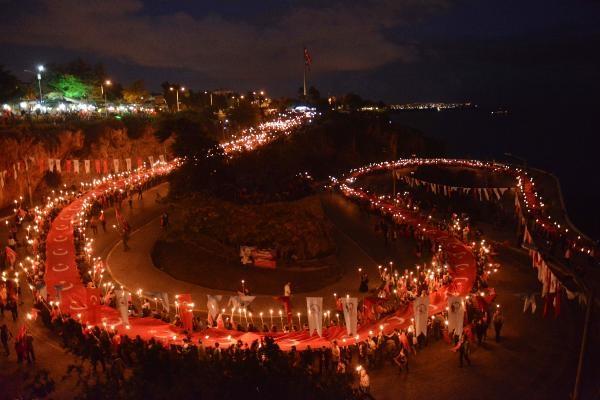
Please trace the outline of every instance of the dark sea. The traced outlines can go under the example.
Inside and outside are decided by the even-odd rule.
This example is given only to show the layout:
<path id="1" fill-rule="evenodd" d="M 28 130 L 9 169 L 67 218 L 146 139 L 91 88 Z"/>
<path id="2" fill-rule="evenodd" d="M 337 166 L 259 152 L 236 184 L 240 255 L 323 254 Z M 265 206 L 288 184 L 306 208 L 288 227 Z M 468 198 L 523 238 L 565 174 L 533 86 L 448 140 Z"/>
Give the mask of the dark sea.
<path id="1" fill-rule="evenodd" d="M 585 110 L 576 106 L 568 110 L 561 108 L 509 110 L 508 114 L 491 114 L 495 110 L 479 108 L 432 111 L 397 111 L 390 114 L 393 121 L 419 129 L 428 136 L 440 139 L 446 147 L 446 157 L 465 157 L 521 163 L 522 161 L 504 154 L 508 153 L 527 161 L 528 166 L 535 167 L 554 173 L 560 181 L 566 206 L 572 222 L 581 230 L 596 240 L 600 239 L 600 213 L 597 209 L 600 205 L 600 139 L 600 110 Z"/>

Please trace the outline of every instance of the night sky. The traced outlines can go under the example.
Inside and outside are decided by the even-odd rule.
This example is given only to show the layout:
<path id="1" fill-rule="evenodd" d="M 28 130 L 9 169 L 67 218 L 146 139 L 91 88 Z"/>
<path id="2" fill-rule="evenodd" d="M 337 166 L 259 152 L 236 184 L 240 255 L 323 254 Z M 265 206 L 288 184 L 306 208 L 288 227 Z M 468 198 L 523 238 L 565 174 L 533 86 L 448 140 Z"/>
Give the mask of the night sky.
<path id="1" fill-rule="evenodd" d="M 295 95 L 302 78 L 302 48 L 306 44 L 313 58 L 311 81 L 324 95 L 354 91 L 368 98 L 392 102 L 469 100 L 495 106 L 551 100 L 558 103 L 596 103 L 600 86 L 600 2 L 555 0 L 499 1 L 400 0 L 370 1 L 283 1 L 102 0 L 94 1 L 66 0 L 0 0 L 0 43 L 2 47 L 0 62 L 25 79 L 22 71 L 39 63 L 63 62 L 79 56 L 92 62 L 101 61 L 106 65 L 112 78 L 125 84 L 137 78 L 143 78 L 155 91 L 163 80 L 179 82 L 193 88 L 265 89 L 274 95 Z"/>

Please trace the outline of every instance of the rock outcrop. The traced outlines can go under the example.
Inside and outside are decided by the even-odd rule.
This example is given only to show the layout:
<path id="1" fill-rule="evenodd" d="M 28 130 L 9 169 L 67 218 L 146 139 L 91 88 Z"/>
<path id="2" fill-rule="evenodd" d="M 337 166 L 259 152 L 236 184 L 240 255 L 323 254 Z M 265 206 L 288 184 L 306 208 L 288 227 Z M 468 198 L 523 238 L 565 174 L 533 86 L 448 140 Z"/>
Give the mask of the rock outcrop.
<path id="1" fill-rule="evenodd" d="M 163 154 L 169 155 L 170 139 L 161 144 L 154 136 L 154 130 L 149 120 L 137 125 L 134 132 L 123 123 L 116 121 L 98 121 L 93 123 L 72 124 L 62 127 L 40 125 L 22 126 L 0 130 L 0 172 L 2 180 L 0 184 L 0 210 L 11 207 L 15 199 L 22 197 L 27 204 L 31 195 L 34 204 L 38 202 L 41 196 L 58 187 L 77 185 L 102 175 L 95 172 L 95 160 L 108 160 L 109 171 L 114 171 L 113 159 L 119 159 L 120 171 L 126 168 L 125 159 L 131 158 L 134 168 L 138 157 L 146 161 L 150 155 L 156 159 Z M 49 172 L 48 159 L 61 159 L 61 172 Z M 80 160 L 80 173 L 75 175 L 73 160 Z M 85 173 L 84 160 L 91 160 L 90 174 Z M 71 160 L 71 171 L 67 172 L 67 160 Z"/>

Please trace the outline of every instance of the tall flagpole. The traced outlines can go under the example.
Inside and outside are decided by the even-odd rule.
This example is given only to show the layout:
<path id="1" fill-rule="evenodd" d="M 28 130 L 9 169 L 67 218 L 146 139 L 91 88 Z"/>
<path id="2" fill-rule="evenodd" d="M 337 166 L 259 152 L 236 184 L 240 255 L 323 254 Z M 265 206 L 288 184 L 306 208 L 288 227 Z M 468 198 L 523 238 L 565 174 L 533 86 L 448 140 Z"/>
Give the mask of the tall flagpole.
<path id="1" fill-rule="evenodd" d="M 306 99 L 307 94 L 306 81 L 306 61 L 304 61 L 304 68 L 303 85 L 303 90 L 304 98 Z"/>

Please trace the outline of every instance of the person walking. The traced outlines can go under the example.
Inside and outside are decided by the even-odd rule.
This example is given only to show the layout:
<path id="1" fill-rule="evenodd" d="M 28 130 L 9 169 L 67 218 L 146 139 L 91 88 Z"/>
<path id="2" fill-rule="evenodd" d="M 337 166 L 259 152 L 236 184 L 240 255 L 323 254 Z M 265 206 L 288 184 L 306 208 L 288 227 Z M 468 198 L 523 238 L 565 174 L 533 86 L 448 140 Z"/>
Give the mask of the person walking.
<path id="1" fill-rule="evenodd" d="M 30 364 L 35 361 L 35 355 L 33 345 L 33 337 L 29 331 L 27 331 L 23 339 L 24 341 L 24 346 L 25 356 L 28 364 Z"/>
<path id="2" fill-rule="evenodd" d="M 168 229 L 169 225 L 169 216 L 167 212 L 163 212 L 160 218 L 160 224 L 162 229 L 166 231 Z"/>
<path id="3" fill-rule="evenodd" d="M 13 336 L 6 324 L 3 324 L 0 328 L 0 340 L 4 349 L 6 357 L 7 355 L 8 357 L 10 353 L 9 349 L 9 345 L 8 343 Z"/>
<path id="4" fill-rule="evenodd" d="M 98 219 L 102 227 L 103 231 L 103 233 L 106 233 L 106 220 L 105 215 L 103 210 L 101 210 Z"/>
<path id="5" fill-rule="evenodd" d="M 121 235 L 122 235 L 123 247 L 123 251 L 127 251 L 131 248 L 128 245 L 129 237 L 131 228 L 130 228 L 129 224 L 125 221 L 123 223 Z"/>
<path id="6" fill-rule="evenodd" d="M 360 279 L 359 292 L 363 293 L 367 293 L 369 289 L 368 287 L 369 281 L 368 274 L 365 272 L 364 271 L 361 275 Z"/>
<path id="7" fill-rule="evenodd" d="M 360 368 L 360 373 L 359 386 L 360 392 L 366 395 L 369 395 L 370 391 L 370 380 L 369 376 L 367 372 L 364 368 Z"/>
<path id="8" fill-rule="evenodd" d="M 12 296 L 8 299 L 6 308 L 11 311 L 13 322 L 16 322 L 18 318 L 18 307 L 17 303 L 13 297 Z"/>
<path id="9" fill-rule="evenodd" d="M 501 334 L 501 330 L 504 322 L 504 318 L 502 314 L 502 312 L 499 307 L 494 314 L 493 319 L 493 323 L 495 331 L 496 337 L 496 342 L 500 341 Z"/>
<path id="10" fill-rule="evenodd" d="M 459 353 L 460 367 L 463 367 L 463 361 L 466 361 L 468 366 L 472 365 L 471 364 L 470 357 L 470 345 L 468 339 L 464 334 L 459 348 Z"/>

